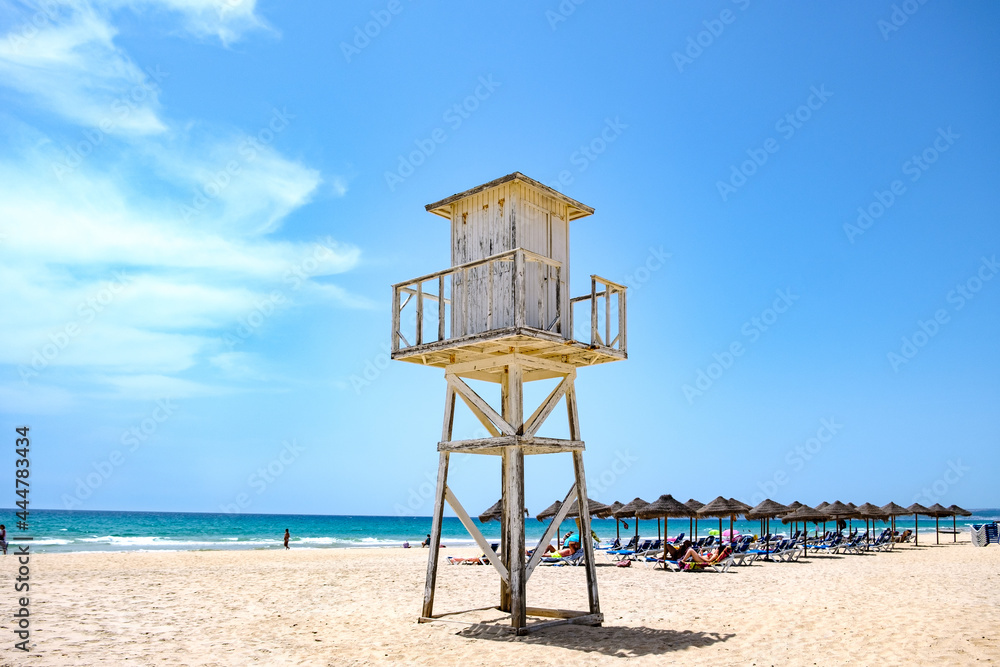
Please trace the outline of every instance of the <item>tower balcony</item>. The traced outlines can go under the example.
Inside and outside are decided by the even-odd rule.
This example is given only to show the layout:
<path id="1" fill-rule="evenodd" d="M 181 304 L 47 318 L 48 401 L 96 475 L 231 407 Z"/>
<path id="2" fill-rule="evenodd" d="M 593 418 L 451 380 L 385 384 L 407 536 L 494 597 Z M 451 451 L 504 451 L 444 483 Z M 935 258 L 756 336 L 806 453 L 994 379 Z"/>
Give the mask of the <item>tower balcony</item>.
<path id="1" fill-rule="evenodd" d="M 440 368 L 460 363 L 487 361 L 492 357 L 514 353 L 539 360 L 557 362 L 578 367 L 626 359 L 626 287 L 592 274 L 589 294 L 570 298 L 566 287 L 568 272 L 561 262 L 521 247 L 392 285 L 392 358 Z"/>

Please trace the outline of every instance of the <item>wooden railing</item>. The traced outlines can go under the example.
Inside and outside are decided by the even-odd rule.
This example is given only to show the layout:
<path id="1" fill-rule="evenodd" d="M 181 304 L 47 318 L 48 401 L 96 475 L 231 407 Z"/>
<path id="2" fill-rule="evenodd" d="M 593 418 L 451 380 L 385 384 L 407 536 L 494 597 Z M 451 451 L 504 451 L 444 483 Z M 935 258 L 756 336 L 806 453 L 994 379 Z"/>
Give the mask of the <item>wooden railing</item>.
<path id="1" fill-rule="evenodd" d="M 563 328 L 562 266 L 560 262 L 522 248 L 518 248 L 393 285 L 393 318 L 392 351 L 509 327 L 531 327 L 562 334 Z M 425 301 L 433 305 L 431 315 L 437 326 L 436 335 L 425 336 L 425 321 L 428 315 Z M 409 315 L 412 315 L 412 328 L 406 327 L 414 337 L 412 344 L 402 330 L 402 323 L 410 324 Z M 406 309 L 411 302 L 415 305 L 412 310 Z M 546 317 L 551 312 L 551 319 Z"/>
<path id="2" fill-rule="evenodd" d="M 570 302 L 569 323 L 570 329 L 576 337 L 577 331 L 574 325 L 574 304 L 590 301 L 590 346 L 595 347 L 606 347 L 627 353 L 626 300 L 626 287 L 592 274 L 590 294 L 572 298 Z M 603 319 L 600 306 L 603 300 Z"/>
<path id="3" fill-rule="evenodd" d="M 590 301 L 589 336 L 591 346 L 626 351 L 626 287 L 592 275 L 590 294 L 567 300 L 568 308 L 563 307 L 563 266 L 558 261 L 524 249 L 518 248 L 393 285 L 392 352 L 506 328 L 531 328 L 561 335 L 565 339 L 576 339 L 573 324 L 574 304 Z"/>

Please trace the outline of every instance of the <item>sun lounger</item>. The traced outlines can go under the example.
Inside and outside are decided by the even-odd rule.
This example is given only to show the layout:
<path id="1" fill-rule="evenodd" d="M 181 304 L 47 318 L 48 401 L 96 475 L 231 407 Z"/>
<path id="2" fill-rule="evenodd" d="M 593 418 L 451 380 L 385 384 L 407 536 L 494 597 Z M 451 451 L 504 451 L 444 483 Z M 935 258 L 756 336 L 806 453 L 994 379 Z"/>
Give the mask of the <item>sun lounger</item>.
<path id="1" fill-rule="evenodd" d="M 543 557 L 540 562 L 541 565 L 561 566 L 568 565 L 581 565 L 584 561 L 584 549 L 581 548 L 571 555 L 562 557 Z"/>
<path id="2" fill-rule="evenodd" d="M 634 549 L 627 549 L 610 550 L 605 553 L 610 559 L 615 560 L 628 559 L 640 553 L 650 550 L 653 540 L 647 539 Z"/>
<path id="3" fill-rule="evenodd" d="M 620 539 L 617 538 L 607 545 L 603 546 L 596 546 L 594 550 L 604 551 L 621 548 Z"/>
<path id="4" fill-rule="evenodd" d="M 724 547 L 720 553 L 715 555 L 712 559 L 705 563 L 699 562 L 679 561 L 679 567 L 685 571 L 691 571 L 711 569 L 716 572 L 723 573 L 728 572 L 735 562 L 732 551 L 729 547 Z"/>

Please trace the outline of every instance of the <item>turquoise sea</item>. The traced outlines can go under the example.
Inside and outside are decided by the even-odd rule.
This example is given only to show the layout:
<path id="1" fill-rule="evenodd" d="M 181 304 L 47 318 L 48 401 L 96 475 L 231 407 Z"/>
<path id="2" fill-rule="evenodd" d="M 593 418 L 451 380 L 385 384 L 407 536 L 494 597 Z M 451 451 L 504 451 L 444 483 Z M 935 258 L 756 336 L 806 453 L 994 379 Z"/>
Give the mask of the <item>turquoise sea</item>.
<path id="1" fill-rule="evenodd" d="M 43 510 L 31 510 L 30 530 L 23 532 L 16 529 L 15 509 L 0 510 L 0 523 L 7 524 L 8 540 L 15 536 L 31 535 L 34 552 L 121 551 L 232 549 L 280 549 L 283 532 L 287 527 L 292 535 L 291 546 L 298 548 L 399 547 L 407 540 L 415 548 L 430 530 L 430 517 L 305 515 Z M 457 518 L 449 517 L 444 520 L 442 544 L 455 547 L 472 545 L 473 541 Z M 980 509 L 971 517 L 958 519 L 959 530 L 967 531 L 970 524 L 1000 519 L 1000 509 Z M 593 528 L 601 538 L 613 538 L 616 533 L 615 520 L 593 520 Z M 539 540 L 546 525 L 532 518 L 526 521 L 526 540 Z M 656 520 L 642 520 L 638 530 L 643 537 L 657 537 L 658 524 Z M 495 521 L 479 525 L 487 539 L 499 540 L 499 524 Z M 674 519 L 669 522 L 669 535 L 690 531 L 687 519 Z M 736 521 L 734 527 L 743 532 L 760 533 L 760 522 Z M 704 519 L 699 522 L 699 535 L 718 529 L 718 520 Z M 934 520 L 920 517 L 920 531 L 934 533 Z M 617 529 L 624 535 L 634 534 L 635 526 L 628 520 L 628 528 L 619 522 Z M 911 516 L 897 518 L 898 528 L 914 527 Z M 575 523 L 568 521 L 559 529 L 562 534 L 575 528 Z M 772 522 L 772 531 L 779 532 L 787 528 Z M 951 518 L 941 520 L 941 528 L 951 527 Z M 728 521 L 723 521 L 723 530 L 728 529 Z M 951 537 L 942 535 L 942 541 Z"/>

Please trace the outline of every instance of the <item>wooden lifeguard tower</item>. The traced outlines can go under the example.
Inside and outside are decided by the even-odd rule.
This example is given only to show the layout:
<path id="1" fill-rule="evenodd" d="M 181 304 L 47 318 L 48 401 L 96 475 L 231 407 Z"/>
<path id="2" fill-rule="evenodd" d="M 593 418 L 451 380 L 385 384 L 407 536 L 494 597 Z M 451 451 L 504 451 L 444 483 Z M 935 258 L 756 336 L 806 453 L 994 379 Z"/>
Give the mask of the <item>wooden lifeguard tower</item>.
<path id="1" fill-rule="evenodd" d="M 444 369 L 447 384 L 431 538 L 421 622 L 429 622 L 447 614 L 435 614 L 433 608 L 444 503 L 449 504 L 501 577 L 499 609 L 509 613 L 516 634 L 557 623 L 601 624 L 583 457 L 585 447 L 581 434 L 574 384 L 578 367 L 626 359 L 626 287 L 591 274 L 589 294 L 569 298 L 569 222 L 591 215 L 595 210 L 517 172 L 425 206 L 427 210 L 450 221 L 452 267 L 393 285 L 392 359 Z M 526 582 L 541 560 L 542 552 L 574 504 L 579 504 L 579 526 L 586 567 L 589 610 L 574 611 L 528 607 L 525 597 Z M 449 457 L 454 453 L 501 456 L 501 554 L 495 553 L 448 486 Z M 531 558 L 525 563 L 524 500 L 524 455 L 571 453 L 575 478 L 558 514 L 551 521 Z M 452 440 L 456 396 L 461 398 L 490 435 L 484 439 Z M 538 437 L 539 428 L 563 398 L 568 412 L 569 439 Z M 561 380 L 546 398 L 527 418 L 523 402 L 523 383 L 555 378 Z M 469 378 L 500 384 L 501 406 L 494 408 L 466 383 Z M 527 616 L 555 619 L 527 625 Z M 576 323 L 587 340 L 576 340 Z M 586 317 L 575 322 L 576 310 Z"/>

